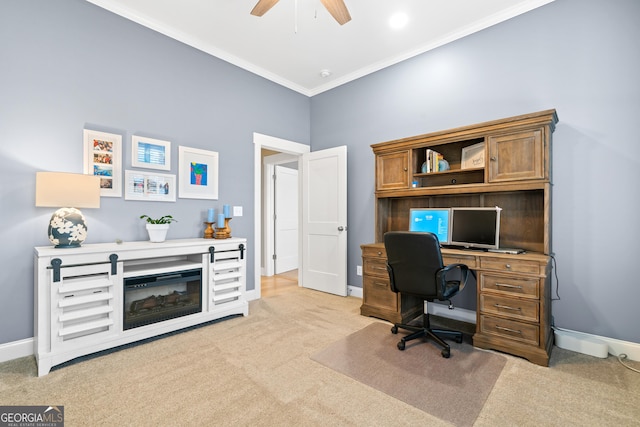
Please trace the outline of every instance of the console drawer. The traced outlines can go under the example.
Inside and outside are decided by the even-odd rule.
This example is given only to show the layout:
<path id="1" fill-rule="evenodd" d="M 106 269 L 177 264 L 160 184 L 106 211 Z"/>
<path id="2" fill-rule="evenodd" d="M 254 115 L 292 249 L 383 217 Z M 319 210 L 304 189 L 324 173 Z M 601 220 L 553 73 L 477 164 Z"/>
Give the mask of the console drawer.
<path id="1" fill-rule="evenodd" d="M 363 279 L 363 288 L 364 292 L 363 299 L 363 303 L 368 306 L 390 310 L 394 311 L 398 310 L 398 294 L 394 293 L 390 288 L 390 284 L 388 279 L 364 276 Z"/>
<path id="2" fill-rule="evenodd" d="M 363 275 L 371 275 L 379 277 L 383 277 L 388 278 L 387 264 L 386 259 L 380 258 L 363 258 Z"/>
<path id="3" fill-rule="evenodd" d="M 535 322 L 539 322 L 539 305 L 537 301 L 520 299 L 509 298 L 493 295 L 481 294 L 479 303 L 481 313 L 496 314 L 520 320 Z"/>
<path id="4" fill-rule="evenodd" d="M 534 261 L 508 259 L 500 258 L 480 258 L 480 264 L 482 269 L 495 270 L 507 272 L 513 272 L 535 274 L 544 273 L 544 266 L 542 266 L 538 263 Z"/>
<path id="5" fill-rule="evenodd" d="M 503 276 L 484 273 L 480 273 L 480 291 L 493 291 L 508 295 L 516 295 L 518 296 L 539 299 L 540 294 L 539 287 L 539 280 L 535 278 L 531 278 L 510 276 Z"/>
<path id="6" fill-rule="evenodd" d="M 530 345 L 539 346 L 539 326 L 527 324 L 515 321 L 506 320 L 485 315 L 481 315 L 479 329 L 481 333 L 488 335 L 495 336 L 525 343 Z"/>

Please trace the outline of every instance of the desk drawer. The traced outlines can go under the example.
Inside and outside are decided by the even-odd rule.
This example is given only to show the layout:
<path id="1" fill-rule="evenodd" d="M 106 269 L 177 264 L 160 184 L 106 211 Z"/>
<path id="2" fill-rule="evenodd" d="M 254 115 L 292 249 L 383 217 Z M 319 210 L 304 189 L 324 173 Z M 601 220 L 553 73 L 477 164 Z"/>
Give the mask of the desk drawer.
<path id="1" fill-rule="evenodd" d="M 398 310 L 398 294 L 394 293 L 390 288 L 389 280 L 375 277 L 365 277 L 363 279 L 363 303 L 368 306 L 396 311 Z"/>
<path id="2" fill-rule="evenodd" d="M 387 265 L 386 259 L 380 258 L 363 258 L 363 271 L 364 275 L 370 275 L 379 277 L 383 277 L 388 279 L 388 272 L 386 267 Z"/>
<path id="3" fill-rule="evenodd" d="M 446 265 L 458 263 L 467 265 L 471 269 L 476 269 L 476 257 L 472 256 L 456 255 L 443 255 L 443 263 L 446 267 Z"/>
<path id="4" fill-rule="evenodd" d="M 531 298 L 539 299 L 540 294 L 539 287 L 539 280 L 535 278 L 493 275 L 494 274 L 480 273 L 480 287 L 481 291 L 489 291 L 498 292 L 507 295 L 514 295 Z"/>
<path id="5" fill-rule="evenodd" d="M 485 315 L 481 315 L 480 318 L 480 326 L 479 326 L 481 333 L 485 334 L 522 342 L 530 345 L 539 346 L 539 329 L 538 325 L 532 325 L 519 322 L 506 320 Z"/>
<path id="6" fill-rule="evenodd" d="M 494 314 L 505 316 L 515 319 L 534 322 L 539 322 L 539 305 L 537 301 L 511 298 L 509 298 L 493 295 L 481 294 L 479 304 L 481 313 Z"/>
<path id="7" fill-rule="evenodd" d="M 362 257 L 381 258 L 386 259 L 386 251 L 383 245 L 375 245 L 368 246 L 362 245 L 361 247 L 362 253 Z"/>
<path id="8" fill-rule="evenodd" d="M 540 274 L 542 268 L 542 273 L 544 273 L 544 266 L 542 266 L 538 263 L 534 261 L 519 260 L 512 258 L 508 259 L 502 258 L 480 258 L 480 264 L 482 269 L 495 270 L 507 272 L 511 272 L 535 274 Z"/>

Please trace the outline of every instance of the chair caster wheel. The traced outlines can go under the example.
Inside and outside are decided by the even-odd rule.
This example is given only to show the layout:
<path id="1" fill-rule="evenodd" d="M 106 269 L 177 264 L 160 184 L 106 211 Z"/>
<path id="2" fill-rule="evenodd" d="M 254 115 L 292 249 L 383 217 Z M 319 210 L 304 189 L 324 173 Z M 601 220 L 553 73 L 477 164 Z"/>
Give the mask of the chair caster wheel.
<path id="1" fill-rule="evenodd" d="M 404 341 L 400 341 L 399 343 L 398 341 L 397 348 L 402 351 L 405 350 L 405 343 Z"/>
<path id="2" fill-rule="evenodd" d="M 461 336 L 457 336 L 455 340 L 457 344 L 458 343 L 462 343 L 463 341 L 463 337 Z"/>
<path id="3" fill-rule="evenodd" d="M 398 330 L 398 327 L 394 325 L 391 329 L 391 333 L 393 334 L 397 334 Z"/>
<path id="4" fill-rule="evenodd" d="M 443 349 L 441 353 L 443 358 L 450 358 L 450 350 L 446 349 L 444 351 Z"/>

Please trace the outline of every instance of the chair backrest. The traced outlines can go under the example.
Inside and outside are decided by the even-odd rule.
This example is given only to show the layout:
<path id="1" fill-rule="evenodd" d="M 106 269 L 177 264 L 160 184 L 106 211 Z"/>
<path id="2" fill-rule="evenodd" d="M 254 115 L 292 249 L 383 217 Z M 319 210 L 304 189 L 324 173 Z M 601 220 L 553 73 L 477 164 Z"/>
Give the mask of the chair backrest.
<path id="1" fill-rule="evenodd" d="M 438 239 L 436 235 L 432 233 L 395 231 L 385 233 L 384 242 L 387 255 L 387 261 L 392 290 L 403 294 L 412 295 L 429 300 L 438 298 L 438 285 L 436 275 L 444 267 Z"/>

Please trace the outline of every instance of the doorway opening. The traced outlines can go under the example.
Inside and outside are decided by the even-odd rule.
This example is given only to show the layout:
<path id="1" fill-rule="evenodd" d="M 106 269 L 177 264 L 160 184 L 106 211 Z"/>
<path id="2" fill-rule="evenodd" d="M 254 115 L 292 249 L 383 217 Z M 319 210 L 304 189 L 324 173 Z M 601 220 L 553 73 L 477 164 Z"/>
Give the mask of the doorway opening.
<path id="1" fill-rule="evenodd" d="M 271 165 L 295 162 L 300 166 L 300 158 L 302 154 L 310 152 L 310 146 L 257 133 L 254 133 L 254 231 L 254 240 L 255 244 L 254 253 L 254 290 L 246 292 L 249 300 L 261 298 L 261 280 L 266 267 L 273 268 L 273 264 L 266 260 L 268 251 L 264 247 L 272 247 L 272 242 L 266 242 L 264 230 L 265 215 L 263 183 L 265 174 L 263 166 L 263 151 L 268 149 Z M 300 268 L 290 274 L 299 275 Z M 296 287 L 299 282 L 299 277 L 296 277 Z M 298 260 L 301 260 L 298 249 Z"/>

